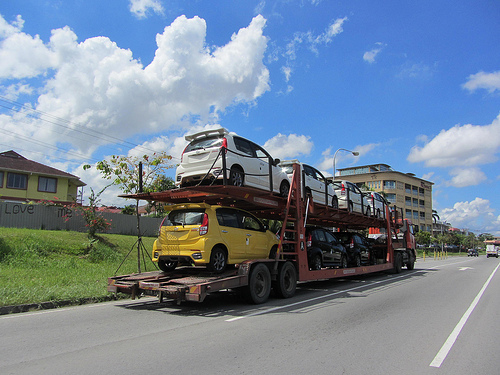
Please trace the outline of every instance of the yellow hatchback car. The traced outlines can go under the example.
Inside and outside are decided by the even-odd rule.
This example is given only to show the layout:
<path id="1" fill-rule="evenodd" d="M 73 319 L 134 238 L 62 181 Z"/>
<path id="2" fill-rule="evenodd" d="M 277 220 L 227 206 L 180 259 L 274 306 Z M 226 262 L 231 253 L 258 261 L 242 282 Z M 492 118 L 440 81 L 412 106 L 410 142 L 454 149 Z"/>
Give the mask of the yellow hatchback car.
<path id="1" fill-rule="evenodd" d="M 206 266 L 208 270 L 218 273 L 223 272 L 228 264 L 237 264 L 250 259 L 262 259 L 274 256 L 277 250 L 278 240 L 275 234 L 271 232 L 251 213 L 236 208 L 200 203 L 190 203 L 171 206 L 171 211 L 164 219 L 160 226 L 159 235 L 153 246 L 153 261 L 158 263 L 159 268 L 165 272 L 172 271 L 179 265 Z"/>

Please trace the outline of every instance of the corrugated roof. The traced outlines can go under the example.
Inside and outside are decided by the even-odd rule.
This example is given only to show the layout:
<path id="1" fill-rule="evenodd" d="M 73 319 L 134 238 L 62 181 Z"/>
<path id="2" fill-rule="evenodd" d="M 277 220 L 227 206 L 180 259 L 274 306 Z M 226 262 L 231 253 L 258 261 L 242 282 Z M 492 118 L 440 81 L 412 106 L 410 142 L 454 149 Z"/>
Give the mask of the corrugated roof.
<path id="1" fill-rule="evenodd" d="M 0 153 L 0 170 L 4 170 L 20 172 L 34 173 L 47 176 L 60 177 L 64 177 L 73 180 L 76 185 L 81 186 L 85 186 L 86 184 L 80 180 L 80 178 L 74 175 L 40 163 L 27 159 L 13 150 Z"/>

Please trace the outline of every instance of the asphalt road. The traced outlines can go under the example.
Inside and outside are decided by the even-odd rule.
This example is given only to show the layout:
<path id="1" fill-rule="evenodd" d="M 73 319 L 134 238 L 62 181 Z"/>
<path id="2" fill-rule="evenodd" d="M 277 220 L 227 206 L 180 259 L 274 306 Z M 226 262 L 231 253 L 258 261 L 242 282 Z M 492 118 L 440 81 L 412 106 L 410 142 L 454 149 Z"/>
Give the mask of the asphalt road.
<path id="1" fill-rule="evenodd" d="M 271 298 L 266 304 L 255 306 L 247 305 L 236 293 L 224 292 L 210 296 L 204 303 L 185 303 L 179 306 L 169 302 L 159 305 L 156 299 L 146 298 L 11 315 L 0 317 L 0 374 L 255 374 L 488 374 L 500 374 L 500 359 L 497 353 L 500 334 L 500 281 L 499 260 L 483 257 L 418 261 L 414 271 L 404 271 L 399 275 L 383 273 L 354 278 L 331 280 L 301 284 L 293 298 L 284 300 Z"/>

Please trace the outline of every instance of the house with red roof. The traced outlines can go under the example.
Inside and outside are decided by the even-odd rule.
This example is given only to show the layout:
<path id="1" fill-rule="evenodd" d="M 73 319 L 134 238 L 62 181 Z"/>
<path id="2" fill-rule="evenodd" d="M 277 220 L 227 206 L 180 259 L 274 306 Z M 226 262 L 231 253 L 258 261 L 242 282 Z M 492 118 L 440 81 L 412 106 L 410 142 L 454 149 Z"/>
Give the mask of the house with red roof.
<path id="1" fill-rule="evenodd" d="M 48 201 L 56 201 L 63 204 L 75 202 L 81 194 L 79 194 L 79 189 L 86 185 L 80 178 L 71 174 L 43 164 L 30 160 L 12 150 L 0 153 L 0 200 L 7 201 L 37 202 L 45 200 Z"/>

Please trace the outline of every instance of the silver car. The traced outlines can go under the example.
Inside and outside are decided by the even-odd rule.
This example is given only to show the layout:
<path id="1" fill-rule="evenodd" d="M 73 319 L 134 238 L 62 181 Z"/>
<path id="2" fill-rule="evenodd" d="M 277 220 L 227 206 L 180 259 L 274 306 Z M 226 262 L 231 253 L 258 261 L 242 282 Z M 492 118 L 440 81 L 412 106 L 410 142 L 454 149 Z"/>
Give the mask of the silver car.
<path id="1" fill-rule="evenodd" d="M 335 191 L 338 198 L 339 208 L 347 209 L 350 212 L 356 212 L 364 214 L 371 216 L 371 209 L 368 203 L 366 196 L 362 192 L 358 186 L 351 182 L 347 181 L 333 181 L 333 187 Z"/>
<path id="2" fill-rule="evenodd" d="M 387 200 L 382 195 L 377 192 L 371 191 L 363 191 L 367 199 L 370 210 L 372 215 L 378 218 L 385 218 L 386 214 L 386 208 L 388 204 Z"/>
<path id="3" fill-rule="evenodd" d="M 184 136 L 189 143 L 183 152 L 180 165 L 177 167 L 175 183 L 177 187 L 183 187 L 201 184 L 211 184 L 223 179 L 223 157 L 226 161 L 226 173 L 227 183 L 231 185 L 253 187 L 265 190 L 270 190 L 285 197 L 288 195 L 290 184 L 288 177 L 278 166 L 280 160 L 272 158 L 270 154 L 260 146 L 223 128 L 205 130 L 195 134 Z"/>
<path id="4" fill-rule="evenodd" d="M 338 199 L 332 185 L 329 183 L 321 172 L 312 166 L 302 163 L 297 160 L 288 160 L 280 162 L 280 166 L 289 177 L 291 182 L 293 171 L 293 164 L 299 164 L 301 173 L 304 177 L 304 188 L 303 195 L 312 197 L 313 202 L 322 204 L 336 208 L 338 208 Z"/>

